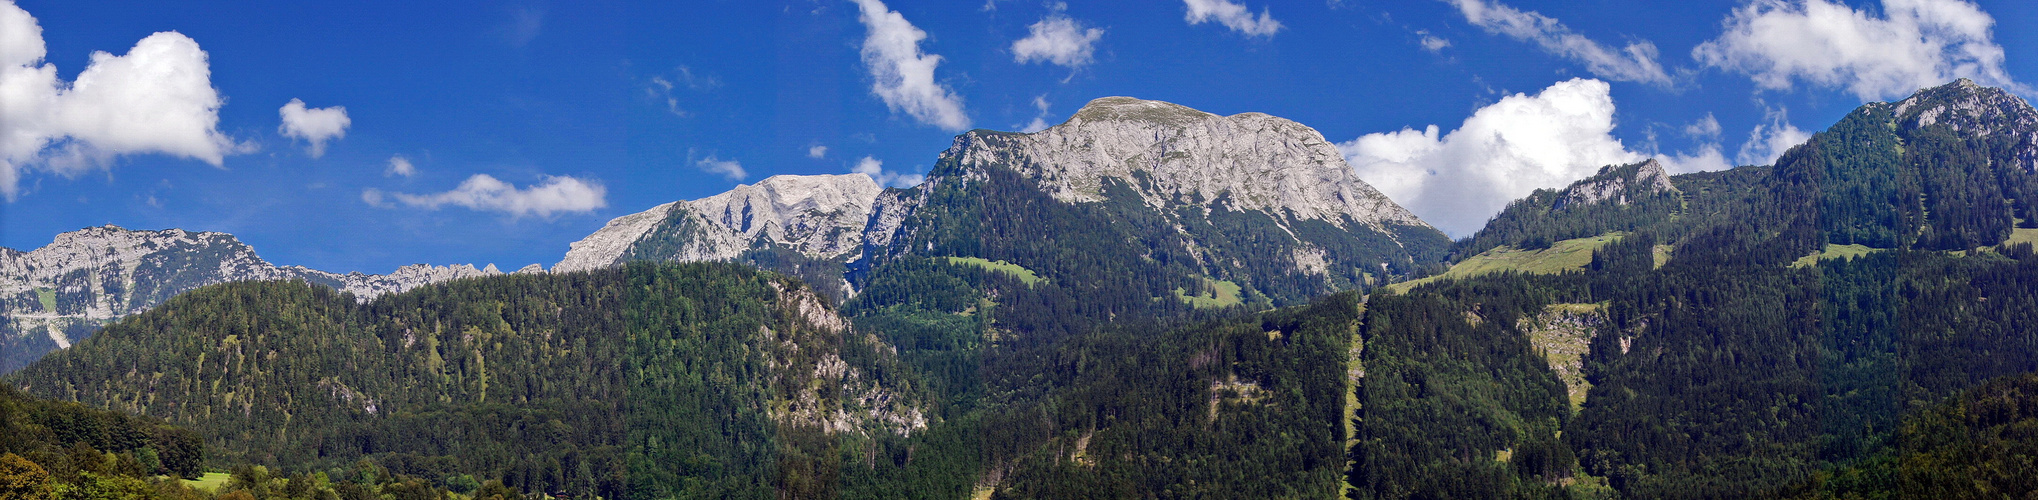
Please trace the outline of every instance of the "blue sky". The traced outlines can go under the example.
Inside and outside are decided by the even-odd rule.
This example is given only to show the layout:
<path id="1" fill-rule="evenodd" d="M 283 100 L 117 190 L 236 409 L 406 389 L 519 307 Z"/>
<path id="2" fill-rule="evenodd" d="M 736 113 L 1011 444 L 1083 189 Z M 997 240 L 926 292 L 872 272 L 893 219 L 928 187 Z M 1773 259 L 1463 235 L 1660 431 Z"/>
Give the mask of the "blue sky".
<path id="1" fill-rule="evenodd" d="M 209 2 L 0 0 L 0 86 L 40 91 L 48 110 L 0 99 L 0 160 L 17 178 L 0 206 L 0 246 L 32 250 L 61 232 L 100 224 L 232 232 L 274 263 L 380 274 L 409 263 L 550 264 L 610 218 L 781 174 L 848 173 L 860 166 L 897 185 L 913 182 L 964 127 L 1014 130 L 1061 121 L 1091 98 L 1120 95 L 1171 101 L 1219 114 L 1261 111 L 1313 126 L 1342 147 L 1361 176 L 1459 237 L 1513 196 L 1583 177 L 1600 164 L 1659 156 L 1681 171 L 1767 161 L 1777 148 L 1831 123 L 1864 101 L 1894 99 L 1923 83 L 1969 77 L 2032 97 L 2026 81 L 2038 72 L 2038 5 L 2026 1 L 1894 0 L 1625 1 L 1427 0 L 1399 1 L 1134 0 L 1105 2 L 711 1 L 667 2 Z"/>

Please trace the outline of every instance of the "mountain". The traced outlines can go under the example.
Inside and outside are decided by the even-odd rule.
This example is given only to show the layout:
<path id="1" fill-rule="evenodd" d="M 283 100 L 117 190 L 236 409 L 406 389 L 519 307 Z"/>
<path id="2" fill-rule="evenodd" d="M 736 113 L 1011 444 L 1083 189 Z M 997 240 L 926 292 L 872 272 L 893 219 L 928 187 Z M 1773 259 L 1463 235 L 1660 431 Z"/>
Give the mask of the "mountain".
<path id="1" fill-rule="evenodd" d="M 868 176 L 860 174 L 800 176 L 779 175 L 708 198 L 664 204 L 645 212 L 619 217 L 581 241 L 573 243 L 564 260 L 553 266 L 554 271 L 569 272 L 610 266 L 633 260 L 699 261 L 732 260 L 756 246 L 777 246 L 812 258 L 837 258 L 860 249 L 860 234 L 881 187 Z"/>
<path id="2" fill-rule="evenodd" d="M 1502 246 L 1536 249 L 1549 247 L 1553 242 L 1619 231 L 1633 230 L 1637 225 L 1665 219 L 1684 210 L 1685 193 L 1676 186 L 1657 160 L 1651 159 L 1636 164 L 1603 167 L 1600 171 L 1561 190 L 1539 189 L 1524 198 L 1510 203 L 1474 236 L 1453 244 L 1452 254 L 1457 261 Z"/>
<path id="3" fill-rule="evenodd" d="M 1056 264 L 1033 262 L 994 242 L 1018 228 L 1055 228 L 1077 241 L 1093 230 L 1136 219 L 1129 247 L 1104 249 L 1114 258 L 1142 259 L 1177 268 L 1151 297 L 1228 286 L 1240 297 L 1291 305 L 1334 290 L 1374 286 L 1438 258 L 1449 239 L 1353 175 L 1334 146 L 1312 128 L 1257 112 L 1223 117 L 1164 102 L 1112 97 L 1092 101 L 1064 124 L 1031 134 L 977 130 L 959 136 L 921 186 L 885 191 L 863 176 L 777 176 L 712 197 L 668 204 L 617 219 L 578 243 L 554 269 L 572 271 L 636 260 L 675 261 L 736 260 L 799 276 L 833 297 L 847 298 L 870 276 L 870 269 L 905 254 L 1009 261 L 1022 267 L 1052 269 Z M 982 191 L 986 182 L 1023 198 L 1020 214 L 958 193 Z M 964 238 L 946 245 L 924 239 L 938 234 Z M 1023 207 L 1046 202 L 1058 204 L 1044 211 Z M 850 282 L 834 285 L 845 272 Z"/>
<path id="4" fill-rule="evenodd" d="M 1813 498 L 1907 497 L 1964 498 L 2029 494 L 2038 487 L 1989 470 L 2007 463 L 2000 446 L 2020 440 L 2007 430 L 2020 414 L 1993 410 L 1981 421 L 1948 416 L 1985 394 L 1999 405 L 2030 405 L 2027 374 L 2038 371 L 2038 333 L 2031 304 L 2038 301 L 2038 230 L 2027 227 L 2038 193 L 2030 153 L 2038 110 L 1999 89 L 1958 81 L 1897 102 L 1866 104 L 1769 165 L 1665 177 L 1646 164 L 1612 167 L 1562 190 L 1541 191 L 1512 204 L 1479 233 L 1455 245 L 1449 271 L 1372 295 L 1364 316 L 1350 479 L 1354 498 L 1460 497 Z"/>
<path id="5" fill-rule="evenodd" d="M 1033 243 L 1006 240 L 1025 232 L 1115 230 L 1138 243 L 1124 251 L 1178 270 L 1188 280 L 1230 281 L 1248 295 L 1282 303 L 1297 303 L 1332 290 L 1371 287 L 1435 258 L 1449 239 L 1354 176 L 1333 145 L 1312 128 L 1256 112 L 1223 117 L 1164 102 L 1109 96 L 1091 102 L 1062 124 L 1031 134 L 977 130 L 958 137 L 920 187 L 888 192 L 879 200 L 866 235 L 868 260 L 874 264 L 904 254 L 980 257 L 1050 268 L 1059 264 L 1021 261 L 1048 256 L 1020 254 L 1057 251 L 1021 248 Z M 1067 208 L 1034 209 L 1049 200 Z M 1010 190 L 1011 196 L 978 196 Z M 1029 234 L 1053 241 L 1055 234 Z M 1084 220 L 1040 220 L 1051 216 Z"/>
<path id="6" fill-rule="evenodd" d="M 2007 93 L 1961 81 L 1891 103 L 1868 103 L 1770 165 L 1670 176 L 1654 161 L 1608 166 L 1589 178 L 1513 202 L 1475 236 L 1451 243 L 1348 175 L 1319 134 L 1267 115 L 1217 116 L 1150 100 L 1101 98 L 1060 126 L 1030 134 L 975 130 L 959 136 L 918 187 L 881 190 L 863 176 L 784 177 L 614 220 L 549 273 L 450 281 L 362 301 L 303 281 L 226 283 L 187 292 L 0 380 L 38 395 L 153 415 L 204 433 L 217 465 L 256 463 L 341 477 L 415 477 L 442 489 L 488 478 L 527 492 L 611 497 L 952 498 L 1174 497 L 1279 498 L 1988 498 L 2038 493 L 2020 470 L 2038 362 L 2038 227 L 2038 173 L 2028 159 L 2038 111 Z"/>
<path id="7" fill-rule="evenodd" d="M 203 287 L 116 322 L 88 340 L 5 377 L 5 383 L 35 393 L 169 420 L 205 435 L 213 467 L 258 463 L 292 472 L 342 470 L 363 460 L 399 474 L 434 479 L 466 474 L 530 492 L 662 497 L 677 487 L 722 496 L 769 496 L 775 487 L 794 488 L 841 459 L 836 436 L 870 439 L 919 433 L 930 426 L 923 395 L 901 383 L 895 354 L 879 337 L 853 329 L 824 300 L 796 281 L 723 262 L 682 265 L 639 264 L 584 272 L 501 275 L 430 285 L 361 302 L 334 290 L 297 281 L 238 282 Z"/>
<path id="8" fill-rule="evenodd" d="M 337 274 L 294 266 L 275 266 L 258 257 L 253 249 L 229 234 L 172 229 L 157 231 L 129 230 L 109 225 L 58 234 L 51 244 L 28 252 L 0 248 L 0 316 L 6 319 L 0 333 L 0 374 L 17 369 L 50 351 L 65 348 L 110 321 L 148 309 L 177 294 L 211 284 L 238 281 L 299 279 L 354 294 L 363 299 L 453 279 L 501 274 L 491 265 L 480 270 L 468 265 L 444 266 L 410 265 L 386 275 L 355 273 Z"/>

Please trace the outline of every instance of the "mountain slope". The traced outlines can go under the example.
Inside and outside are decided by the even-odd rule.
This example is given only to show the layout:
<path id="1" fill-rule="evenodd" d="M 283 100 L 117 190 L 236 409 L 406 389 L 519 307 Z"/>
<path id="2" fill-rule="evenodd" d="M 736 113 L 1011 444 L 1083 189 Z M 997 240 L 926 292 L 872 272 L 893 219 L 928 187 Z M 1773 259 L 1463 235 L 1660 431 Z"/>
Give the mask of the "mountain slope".
<path id="1" fill-rule="evenodd" d="M 1315 131 L 1294 122 L 1257 113 L 1222 117 L 1167 103 L 1112 96 L 1094 101 L 1065 123 L 1031 135 L 977 130 L 959 136 L 921 186 L 886 192 L 864 176 L 777 176 L 712 197 L 668 204 L 617 219 L 574 246 L 554 270 L 590 269 L 633 260 L 676 261 L 735 260 L 801 277 L 832 297 L 847 298 L 883 263 L 904 254 L 1004 259 L 1024 267 L 1049 267 L 979 243 L 1020 227 L 1060 227 L 1073 240 L 1092 230 L 1120 230 L 1130 244 L 1107 250 L 1111 259 L 1143 259 L 1180 267 L 1146 297 L 1207 294 L 1218 281 L 1239 287 L 1248 300 L 1291 305 L 1334 290 L 1374 286 L 1439 258 L 1448 239 L 1353 175 L 1333 145 Z M 979 192 L 994 175 L 1014 205 L 987 207 Z M 978 242 L 946 248 L 915 235 L 950 234 Z M 1111 227 L 1116 221 L 1138 225 L 1129 232 Z M 851 283 L 835 284 L 845 272 Z"/>
<path id="2" fill-rule="evenodd" d="M 228 234 L 173 229 L 158 231 L 128 230 L 111 225 L 58 234 L 50 245 L 27 252 L 0 249 L 0 316 L 6 319 L 0 331 L 0 374 L 21 367 L 51 350 L 64 348 L 110 321 L 142 311 L 180 293 L 210 284 L 238 281 L 300 279 L 367 298 L 451 279 L 502 274 L 493 267 L 410 265 L 383 276 L 358 273 L 336 274 L 297 266 L 279 267 L 264 261 L 249 247 Z"/>
<path id="3" fill-rule="evenodd" d="M 605 267 L 632 260 L 689 261 L 731 260 L 757 245 L 777 245 L 811 258 L 829 258 L 859 250 L 861 229 L 870 212 L 870 205 L 882 188 L 864 174 L 801 176 L 779 175 L 708 198 L 665 204 L 640 213 L 619 217 L 589 237 L 573 244 L 565 259 L 554 266 L 553 271 L 568 272 Z"/>
<path id="4" fill-rule="evenodd" d="M 910 434 L 928 426 L 918 395 L 883 378 L 894 369 L 882 340 L 857 333 L 800 283 L 727 263 L 680 266 L 635 265 L 589 272 L 496 276 L 429 286 L 360 303 L 327 288 L 296 282 L 241 282 L 205 287 L 113 324 L 70 349 L 58 352 L 4 379 L 33 393 L 155 416 L 200 430 L 219 453 L 215 463 L 261 463 L 299 471 L 344 467 L 366 458 L 401 474 L 434 478 L 466 473 L 532 492 L 591 492 L 604 496 L 684 490 L 722 496 L 769 496 L 775 487 L 805 481 L 837 453 L 830 436 Z"/>
<path id="5" fill-rule="evenodd" d="M 1089 231 L 1118 231 L 1131 247 L 1110 251 L 1172 269 L 1160 273 L 1176 275 L 1166 288 L 1196 289 L 1203 278 L 1240 284 L 1247 295 L 1278 303 L 1297 303 L 1333 290 L 1369 287 L 1437 258 L 1448 239 L 1355 177 L 1331 144 L 1313 130 L 1288 120 L 1255 113 L 1222 117 L 1167 103 L 1116 97 L 1095 100 L 1062 124 L 1030 135 L 976 130 L 958 137 L 921 186 L 887 193 L 879 200 L 865 237 L 871 266 L 901 254 L 969 256 L 1008 261 L 1031 268 L 1060 266 L 1056 238 L 1084 239 Z"/>
<path id="6" fill-rule="evenodd" d="M 1818 485 L 1825 477 L 1884 466 L 1871 462 L 1909 449 L 1898 430 L 1925 425 L 1935 404 L 1992 378 L 2038 371 L 2038 333 L 2028 327 L 2038 296 L 2038 257 L 2011 237 L 2033 231 L 2014 227 L 2037 199 L 2026 146 L 2038 112 L 2006 93 L 1962 81 L 1920 92 L 1901 102 L 1867 104 L 1770 165 L 1668 177 L 1670 190 L 1630 167 L 1611 168 L 1564 191 L 1543 191 L 1510 206 L 1485 230 L 1457 246 L 1460 265 L 1491 262 L 1483 255 L 1598 238 L 1590 261 L 1562 274 L 1458 273 L 1376 298 L 1368 311 L 1358 433 L 1374 437 L 1353 447 L 1355 497 L 1620 495 L 1640 498 L 1813 497 L 1850 491 Z M 1906 463 L 1903 474 L 1926 478 L 1960 473 L 1957 461 Z M 1632 195 L 1572 204 L 1576 194 L 1613 179 Z M 1955 482 L 1929 497 L 1990 496 L 1978 482 Z M 1563 407 L 1579 388 L 1586 396 L 1575 412 L 1546 412 Z M 1431 346 L 1414 350 L 1387 348 L 1414 342 Z M 1568 317 L 1555 327 L 1542 318 Z"/>

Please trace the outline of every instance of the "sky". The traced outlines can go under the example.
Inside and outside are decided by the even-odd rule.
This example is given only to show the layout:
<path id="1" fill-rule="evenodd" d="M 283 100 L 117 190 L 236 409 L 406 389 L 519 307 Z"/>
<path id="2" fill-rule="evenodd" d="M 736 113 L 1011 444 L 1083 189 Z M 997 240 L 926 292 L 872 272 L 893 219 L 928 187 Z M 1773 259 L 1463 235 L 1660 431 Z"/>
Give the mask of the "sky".
<path id="1" fill-rule="evenodd" d="M 2038 3 L 2021 0 L 1734 0 L 1730 1 L 1322 0 L 906 1 L 902 0 L 355 2 L 0 0 L 0 246 L 25 250 L 47 245 L 57 233 L 96 226 L 231 232 L 274 264 L 382 274 L 406 264 L 551 265 L 575 242 L 611 219 L 675 200 L 705 197 L 774 175 L 864 173 L 892 187 L 916 184 L 957 134 L 968 129 L 1035 130 L 1061 122 L 1091 99 L 1115 95 L 1164 100 L 1223 115 L 1260 111 L 1314 127 L 1338 147 L 1359 176 L 1453 237 L 1467 236 L 1512 199 L 1589 176 L 1600 166 L 1657 158 L 1678 173 L 1765 163 L 1865 102 L 1897 100 L 1920 88 L 1966 77 L 2031 99 L 2038 63 Z"/>

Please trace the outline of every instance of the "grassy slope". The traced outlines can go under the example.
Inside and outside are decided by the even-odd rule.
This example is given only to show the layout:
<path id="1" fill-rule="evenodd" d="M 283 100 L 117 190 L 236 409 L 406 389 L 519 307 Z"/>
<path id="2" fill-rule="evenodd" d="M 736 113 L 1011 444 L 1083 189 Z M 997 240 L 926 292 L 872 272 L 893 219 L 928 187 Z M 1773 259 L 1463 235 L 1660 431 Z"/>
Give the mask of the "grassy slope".
<path id="1" fill-rule="evenodd" d="M 1200 309 L 1230 307 L 1242 304 L 1241 292 L 1242 288 L 1239 284 L 1226 280 L 1214 280 L 1205 278 L 1205 282 L 1213 289 L 1211 293 L 1192 296 L 1186 294 L 1183 289 L 1178 288 L 1174 290 L 1176 297 L 1192 306 Z"/>
<path id="2" fill-rule="evenodd" d="M 1030 286 L 1042 280 L 1035 272 L 1022 266 L 1001 260 L 993 261 L 978 257 L 947 257 L 949 263 L 973 266 L 996 272 L 1004 273 L 1015 277 Z"/>
<path id="3" fill-rule="evenodd" d="M 1593 251 L 1622 237 L 1623 233 L 1610 233 L 1597 236 L 1559 241 L 1547 249 L 1537 250 L 1521 250 L 1506 246 L 1497 247 L 1453 265 L 1447 272 L 1438 275 L 1391 285 L 1387 287 L 1403 293 L 1423 284 L 1439 280 L 1464 278 L 1504 271 L 1515 271 L 1539 274 L 1555 274 L 1571 270 L 1582 269 L 1591 262 Z"/>
<path id="4" fill-rule="evenodd" d="M 195 480 L 189 479 L 183 480 L 185 485 L 202 490 L 212 492 L 217 491 L 221 486 L 225 485 L 230 478 L 230 474 L 221 472 L 208 472 L 203 474 L 200 478 Z"/>

